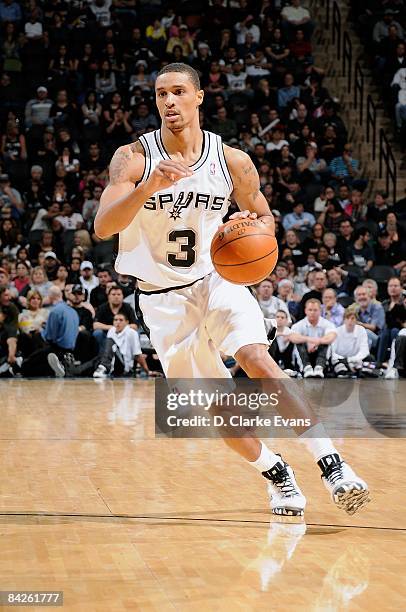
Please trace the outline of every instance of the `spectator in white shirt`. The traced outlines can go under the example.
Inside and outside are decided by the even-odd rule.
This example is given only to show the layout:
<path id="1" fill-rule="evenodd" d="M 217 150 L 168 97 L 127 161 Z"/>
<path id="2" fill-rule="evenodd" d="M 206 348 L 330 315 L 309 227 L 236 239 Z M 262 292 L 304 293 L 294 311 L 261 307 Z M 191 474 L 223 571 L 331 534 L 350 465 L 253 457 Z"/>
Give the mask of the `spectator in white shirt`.
<path id="1" fill-rule="evenodd" d="M 89 261 L 83 261 L 80 266 L 80 281 L 83 287 L 87 289 L 89 296 L 93 289 L 99 285 L 99 279 L 94 274 L 94 269 L 93 264 Z"/>
<path id="2" fill-rule="evenodd" d="M 336 337 L 336 329 L 333 323 L 321 317 L 321 305 L 320 301 L 314 298 L 310 298 L 306 303 L 305 308 L 305 318 L 299 321 L 293 325 L 288 339 L 296 345 L 297 356 L 301 362 L 304 378 L 313 377 L 320 378 L 324 378 L 324 367 L 328 357 L 329 347 L 334 341 Z"/>
<path id="3" fill-rule="evenodd" d="M 361 326 L 357 324 L 357 318 L 354 312 L 349 310 L 345 312 L 344 319 L 344 324 L 336 329 L 337 336 L 332 345 L 332 361 L 336 375 L 339 377 L 346 377 L 362 369 L 362 363 L 369 354 L 368 336 L 366 330 Z"/>
<path id="4" fill-rule="evenodd" d="M 62 226 L 64 231 L 69 230 L 78 230 L 82 228 L 84 224 L 83 216 L 79 213 L 75 212 L 71 204 L 67 202 L 65 202 L 62 207 L 62 214 L 55 218 Z"/>
<path id="5" fill-rule="evenodd" d="M 395 110 L 396 124 L 398 129 L 402 128 L 403 121 L 406 121 L 406 68 L 401 68 L 395 74 L 391 83 L 391 88 L 398 88 L 398 92 L 397 97 L 398 100 L 395 106 Z"/>
<path id="6" fill-rule="evenodd" d="M 25 124 L 26 128 L 31 128 L 34 126 L 41 126 L 43 127 L 52 125 L 52 121 L 50 118 L 50 111 L 53 104 L 52 100 L 48 98 L 48 92 L 47 88 L 43 86 L 39 86 L 36 91 L 37 97 L 28 101 L 25 108 Z"/>
<path id="7" fill-rule="evenodd" d="M 305 34 L 306 39 L 310 39 L 314 26 L 309 11 L 305 8 L 301 6 L 301 0 L 291 0 L 291 5 L 284 7 L 281 13 L 282 23 L 282 28 L 287 34 L 289 39 L 293 38 L 296 29 L 301 29 Z"/>
<path id="8" fill-rule="evenodd" d="M 275 319 L 277 311 L 281 310 L 285 312 L 289 323 L 291 323 L 291 317 L 286 303 L 279 298 L 273 295 L 274 289 L 272 282 L 268 280 L 263 280 L 256 289 L 257 296 L 257 300 L 261 309 L 265 319 Z"/>
<path id="9" fill-rule="evenodd" d="M 276 363 L 290 376 L 294 376 L 294 371 L 292 368 L 293 351 L 294 345 L 288 340 L 292 330 L 290 329 L 287 315 L 284 310 L 278 310 L 275 316 L 277 327 L 276 337 L 268 351 Z"/>
<path id="10" fill-rule="evenodd" d="M 34 41 L 41 40 L 43 35 L 43 28 L 42 23 L 38 20 L 39 14 L 38 9 L 34 8 L 31 13 L 30 20 L 25 23 L 24 29 L 26 38 L 30 41 Z"/>
<path id="11" fill-rule="evenodd" d="M 120 311 L 114 315 L 113 326 L 107 333 L 107 337 L 100 363 L 92 376 L 95 378 L 106 378 L 111 372 L 116 376 L 130 375 L 133 371 L 135 359 L 142 367 L 148 376 L 152 374 L 148 368 L 145 357 L 142 353 L 138 332 L 130 327 L 128 317 L 124 312 Z"/>
<path id="12" fill-rule="evenodd" d="M 236 40 L 238 45 L 243 45 L 246 40 L 246 36 L 248 33 L 252 35 L 254 43 L 258 44 L 260 41 L 260 28 L 254 24 L 254 18 L 252 15 L 248 15 L 245 19 L 234 26 L 237 34 Z"/>

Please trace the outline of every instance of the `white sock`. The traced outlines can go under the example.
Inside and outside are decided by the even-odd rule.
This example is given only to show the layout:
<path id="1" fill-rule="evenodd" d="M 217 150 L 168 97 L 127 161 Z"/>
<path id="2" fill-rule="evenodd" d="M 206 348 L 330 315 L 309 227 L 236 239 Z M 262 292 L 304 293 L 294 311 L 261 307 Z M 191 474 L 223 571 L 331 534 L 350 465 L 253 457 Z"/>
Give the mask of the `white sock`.
<path id="1" fill-rule="evenodd" d="M 307 449 L 313 456 L 317 463 L 324 456 L 335 453 L 339 454 L 325 430 L 324 426 L 320 423 L 318 423 L 299 436 L 299 440 L 305 445 Z"/>
<path id="2" fill-rule="evenodd" d="M 261 451 L 259 456 L 257 460 L 249 463 L 254 467 L 261 473 L 270 470 L 279 460 L 280 462 L 280 457 L 274 453 L 261 441 Z"/>

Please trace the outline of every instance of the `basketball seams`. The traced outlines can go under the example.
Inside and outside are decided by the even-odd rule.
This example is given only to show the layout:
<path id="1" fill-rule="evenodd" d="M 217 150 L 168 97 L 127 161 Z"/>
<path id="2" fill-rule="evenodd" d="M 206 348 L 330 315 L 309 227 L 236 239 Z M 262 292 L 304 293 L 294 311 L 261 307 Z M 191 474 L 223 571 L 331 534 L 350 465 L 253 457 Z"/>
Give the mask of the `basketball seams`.
<path id="1" fill-rule="evenodd" d="M 246 238 L 250 238 L 258 236 L 262 236 L 275 237 L 268 233 L 257 233 L 255 234 L 249 234 L 245 236 L 239 236 L 231 240 L 230 240 L 218 247 L 218 249 L 211 254 L 213 258 L 221 249 L 238 240 L 240 240 Z"/>
<path id="2" fill-rule="evenodd" d="M 256 259 L 248 261 L 242 263 L 226 264 L 222 264 L 215 262 L 215 266 L 218 267 L 229 267 L 238 266 L 243 267 L 243 266 L 251 264 L 261 260 L 271 255 L 276 251 L 278 247 L 275 247 L 272 251 Z"/>

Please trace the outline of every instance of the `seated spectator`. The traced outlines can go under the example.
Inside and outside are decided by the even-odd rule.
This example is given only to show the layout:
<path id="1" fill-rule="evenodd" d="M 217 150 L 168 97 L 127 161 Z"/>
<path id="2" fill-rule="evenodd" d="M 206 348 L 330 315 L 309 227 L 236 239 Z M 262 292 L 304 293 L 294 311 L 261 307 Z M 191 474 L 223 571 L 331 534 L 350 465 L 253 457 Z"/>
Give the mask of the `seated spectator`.
<path id="1" fill-rule="evenodd" d="M 301 92 L 299 86 L 294 84 L 295 80 L 293 74 L 287 73 L 284 78 L 284 86 L 278 90 L 278 106 L 281 111 L 285 110 L 289 103 L 295 98 L 300 98 Z"/>
<path id="2" fill-rule="evenodd" d="M 376 262 L 379 262 L 379 265 L 384 265 L 392 267 L 396 269 L 403 266 L 405 262 L 400 244 L 396 242 L 392 242 L 389 233 L 384 229 L 378 233 L 378 243 L 375 250 Z"/>
<path id="3" fill-rule="evenodd" d="M 16 275 L 13 281 L 13 285 L 18 292 L 20 294 L 25 287 L 30 284 L 30 274 L 31 268 L 27 261 L 18 261 L 16 267 Z"/>
<path id="4" fill-rule="evenodd" d="M 380 367 L 387 359 L 388 350 L 398 335 L 400 330 L 406 325 L 406 309 L 404 303 L 404 297 L 400 281 L 396 276 L 388 280 L 387 289 L 388 298 L 382 302 L 382 306 L 385 313 L 385 327 L 380 331 L 379 338 L 379 342 L 377 352 L 377 367 Z"/>
<path id="5" fill-rule="evenodd" d="M 130 327 L 128 318 L 125 312 L 121 311 L 114 315 L 113 325 L 107 333 L 107 337 L 103 353 L 99 364 L 93 375 L 94 378 L 105 378 L 110 374 L 117 376 L 126 376 L 134 374 L 134 362 L 139 363 L 147 375 L 155 375 L 148 368 L 145 357 L 142 353 L 138 333 Z"/>
<path id="6" fill-rule="evenodd" d="M 27 129 L 36 128 L 41 128 L 43 129 L 47 126 L 52 125 L 52 121 L 50 118 L 50 113 L 53 102 L 48 96 L 48 92 L 47 88 L 43 86 L 39 86 L 36 91 L 36 97 L 28 101 L 25 108 L 25 125 Z"/>
<path id="7" fill-rule="evenodd" d="M 370 350 L 374 350 L 377 345 L 379 336 L 378 335 L 385 325 L 385 313 L 381 304 L 373 302 L 366 287 L 358 286 L 354 292 L 355 302 L 350 308 L 356 313 L 359 325 L 363 326 L 366 329 Z"/>
<path id="8" fill-rule="evenodd" d="M 15 368 L 19 365 L 17 359 L 17 346 L 18 324 L 18 319 L 19 313 L 17 308 L 12 302 L 12 297 L 8 288 L 0 285 L 0 347 L 0 355 L 5 366 L 5 372 L 15 373 Z"/>
<path id="9" fill-rule="evenodd" d="M 353 240 L 353 244 L 349 247 L 348 256 L 348 263 L 357 267 L 366 272 L 370 270 L 374 264 L 375 258 L 373 249 L 369 246 L 370 234 L 366 227 L 361 227 L 354 231 Z"/>
<path id="10" fill-rule="evenodd" d="M 296 32 L 299 27 L 306 35 L 306 38 L 309 39 L 314 28 L 309 11 L 301 5 L 301 0 L 291 0 L 290 5 L 286 5 L 281 11 L 282 27 L 286 32 L 289 38 L 293 38 L 294 33 Z"/>
<path id="11" fill-rule="evenodd" d="M 94 274 L 94 267 L 91 261 L 83 261 L 80 266 L 80 283 L 82 284 L 83 288 L 87 290 L 90 294 L 92 290 L 98 286 L 99 282 L 98 278 Z"/>
<path id="12" fill-rule="evenodd" d="M 363 366 L 363 361 L 368 357 L 369 353 L 368 337 L 365 329 L 361 326 L 357 324 L 357 319 L 355 313 L 351 311 L 346 311 L 344 315 L 344 323 L 336 329 L 336 337 L 332 345 L 332 364 L 334 368 L 334 372 L 338 378 L 346 378 L 361 371 Z"/>
<path id="13" fill-rule="evenodd" d="M 18 328 L 20 332 L 18 339 L 18 347 L 22 354 L 23 358 L 27 358 L 32 353 L 42 347 L 44 343 L 41 333 L 45 325 L 50 311 L 42 306 L 43 300 L 41 294 L 35 290 L 30 290 L 27 295 L 27 308 L 23 309 L 18 318 Z"/>
<path id="14" fill-rule="evenodd" d="M 95 88 L 96 92 L 99 96 L 99 99 L 101 99 L 109 93 L 113 93 L 116 89 L 116 79 L 115 74 L 111 67 L 110 62 L 106 60 L 100 62 L 99 69 L 96 74 L 95 79 Z"/>
<path id="15" fill-rule="evenodd" d="M 325 210 L 318 216 L 317 222 L 323 225 L 327 231 L 335 233 L 340 229 L 341 223 L 349 218 L 343 211 L 341 206 L 337 200 L 333 199 L 328 201 Z"/>
<path id="16" fill-rule="evenodd" d="M 340 251 L 337 247 L 337 237 L 334 233 L 330 232 L 326 232 L 323 237 L 323 242 L 328 252 L 328 265 L 326 266 L 329 270 L 332 267 L 338 266 L 345 262 Z"/>
<path id="17" fill-rule="evenodd" d="M 311 228 L 315 225 L 316 221 L 314 217 L 311 213 L 304 211 L 304 206 L 302 202 L 298 201 L 293 206 L 293 212 L 286 215 L 283 220 L 283 226 L 285 230 L 293 229 L 297 231 L 304 232 L 309 232 Z"/>
<path id="18" fill-rule="evenodd" d="M 236 137 L 238 132 L 237 125 L 235 121 L 227 117 L 227 111 L 224 106 L 218 109 L 216 117 L 213 121 L 216 133 L 219 134 L 225 143 L 229 143 L 232 139 Z"/>
<path id="19" fill-rule="evenodd" d="M 129 320 L 130 327 L 136 330 L 137 328 L 135 315 L 131 306 L 124 302 L 124 298 L 122 289 L 113 285 L 108 291 L 107 302 L 98 307 L 96 311 L 95 320 L 93 326 L 93 334 L 97 342 L 100 356 L 103 350 L 107 333 L 113 326 L 113 317 L 120 312 L 124 312 Z"/>
<path id="20" fill-rule="evenodd" d="M 44 261 L 43 268 L 48 280 L 53 281 L 56 279 L 58 267 L 59 267 L 59 262 L 56 255 L 53 251 L 49 251 L 44 254 Z"/>
<path id="21" fill-rule="evenodd" d="M 304 294 L 301 300 L 299 308 L 299 318 L 303 318 L 305 314 L 305 305 L 309 299 L 315 299 L 321 303 L 322 299 L 323 292 L 327 286 L 327 276 L 326 272 L 320 269 L 314 269 L 314 271 L 310 282 L 310 286 L 309 291 Z"/>
<path id="22" fill-rule="evenodd" d="M 292 326 L 289 341 L 296 345 L 296 351 L 299 357 L 301 370 L 304 378 L 314 377 L 317 378 L 324 378 L 324 370 L 327 360 L 329 347 L 334 341 L 336 337 L 336 329 L 333 323 L 322 318 L 321 313 L 321 304 L 319 300 L 312 298 L 306 301 L 305 310 L 305 318 L 299 321 Z"/>
<path id="23" fill-rule="evenodd" d="M 74 349 L 74 358 L 82 363 L 89 361 L 97 355 L 97 347 L 95 339 L 93 336 L 93 322 L 95 313 L 93 308 L 87 300 L 88 296 L 87 290 L 83 288 L 81 284 L 79 283 L 72 285 L 66 285 L 64 294 L 66 301 L 77 313 L 79 320 L 79 324 L 78 333 Z"/>
<path id="24" fill-rule="evenodd" d="M 75 345 L 78 332 L 79 320 L 77 313 L 68 304 L 63 301 L 61 291 L 58 287 L 52 286 L 49 292 L 49 298 L 52 305 L 45 327 L 42 331 L 42 336 L 46 343 L 44 347 L 32 353 L 28 358 L 24 360 L 21 366 L 21 370 L 24 376 L 49 376 L 53 374 L 57 377 L 63 377 L 65 372 L 65 364 L 73 361 L 72 353 Z"/>
<path id="25" fill-rule="evenodd" d="M 282 310 L 286 313 L 288 321 L 291 322 L 291 320 L 288 308 L 285 302 L 273 295 L 274 289 L 272 282 L 268 280 L 263 280 L 258 286 L 256 290 L 257 300 L 265 319 L 274 319 L 278 310 Z"/>
<path id="26" fill-rule="evenodd" d="M 107 297 L 108 287 L 111 282 L 112 284 L 112 279 L 111 270 L 103 268 L 97 271 L 98 285 L 93 288 L 90 292 L 90 302 L 95 309 L 107 302 Z"/>
<path id="27" fill-rule="evenodd" d="M 52 284 L 58 287 L 63 291 L 64 291 L 69 273 L 68 269 L 66 265 L 61 264 L 57 266 L 56 274 L 55 279 L 54 279 Z"/>
<path id="28" fill-rule="evenodd" d="M 337 327 L 341 326 L 343 322 L 344 313 L 345 309 L 341 304 L 337 302 L 337 296 L 336 291 L 332 288 L 325 288 L 322 294 L 322 300 L 321 313 L 323 318 L 330 321 Z"/>
<path id="29" fill-rule="evenodd" d="M 278 310 L 275 316 L 277 328 L 276 336 L 269 350 L 269 353 L 276 363 L 283 369 L 285 373 L 291 376 L 295 375 L 293 368 L 293 353 L 294 345 L 289 342 L 289 336 L 291 332 L 287 315 L 284 310 Z"/>
<path id="30" fill-rule="evenodd" d="M 52 284 L 48 279 L 42 267 L 38 266 L 32 269 L 30 276 L 30 283 L 24 287 L 20 294 L 18 302 L 24 307 L 27 307 L 27 296 L 30 290 L 35 290 L 41 294 L 43 301 L 43 305 L 49 305 L 49 292 L 51 288 Z"/>
<path id="31" fill-rule="evenodd" d="M 332 179 L 339 183 L 343 181 L 351 186 L 359 174 L 359 161 L 352 157 L 352 146 L 349 144 L 345 144 L 343 154 L 331 160 L 329 167 Z"/>
<path id="32" fill-rule="evenodd" d="M 387 193 L 383 191 L 377 191 L 375 194 L 374 201 L 368 204 L 367 213 L 366 215 L 367 219 L 373 221 L 378 224 L 384 222 L 387 214 L 389 210 L 389 206 L 387 201 L 388 197 Z"/>
<path id="33" fill-rule="evenodd" d="M 355 287 L 357 283 L 357 276 L 353 276 L 348 272 L 339 267 L 335 267 L 327 271 L 328 279 L 328 286 L 336 291 L 337 297 L 348 297 L 352 294 Z"/>
<path id="34" fill-rule="evenodd" d="M 390 361 L 389 359 L 388 368 L 385 374 L 385 379 L 397 379 L 400 375 L 402 378 L 406 377 L 406 329 L 402 327 L 397 337 L 392 343 Z"/>

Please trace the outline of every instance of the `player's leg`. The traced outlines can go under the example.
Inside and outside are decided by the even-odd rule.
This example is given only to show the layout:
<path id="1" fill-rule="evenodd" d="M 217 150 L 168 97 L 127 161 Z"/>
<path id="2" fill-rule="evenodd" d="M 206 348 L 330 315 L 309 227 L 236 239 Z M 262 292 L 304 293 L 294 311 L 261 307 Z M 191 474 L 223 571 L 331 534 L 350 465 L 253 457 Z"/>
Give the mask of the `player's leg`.
<path id="1" fill-rule="evenodd" d="M 247 338 L 267 352 L 269 345 L 267 334 L 262 315 L 257 302 L 246 288 L 226 282 L 216 272 L 209 277 L 209 288 L 207 302 L 206 326 L 209 335 L 218 349 L 227 354 L 234 355 L 241 346 L 245 344 Z M 280 455 L 273 452 L 262 442 L 247 433 L 245 437 L 233 438 L 224 438 L 225 443 L 244 458 L 268 480 L 268 489 L 271 499 L 271 508 L 273 513 L 285 515 L 303 515 L 306 501 L 295 479 L 293 470 L 283 459 Z M 278 373 L 282 372 L 282 376 L 289 380 L 291 379 L 278 368 Z"/>
<path id="2" fill-rule="evenodd" d="M 193 287 L 161 294 L 146 295 L 142 293 L 139 298 L 139 304 L 146 324 L 150 331 L 151 341 L 158 355 L 167 378 L 181 379 L 194 378 L 230 378 L 230 374 L 222 362 L 219 352 L 210 339 L 206 325 L 205 317 L 209 295 L 208 279 L 204 279 Z M 303 515 L 305 500 L 295 482 L 293 473 L 286 463 L 263 443 L 248 433 L 244 437 L 234 438 L 223 438 L 228 446 L 247 460 L 250 464 L 267 478 L 273 478 L 275 482 L 275 492 L 272 509 L 276 514 Z M 297 494 L 295 498 L 292 494 L 293 488 Z M 258 338 L 263 338 L 263 330 Z"/>
<path id="3" fill-rule="evenodd" d="M 329 490 L 335 503 L 351 514 L 368 501 L 368 492 L 366 484 L 345 464 L 326 433 L 322 424 L 318 422 L 309 404 L 300 393 L 299 388 L 279 367 L 269 355 L 262 314 L 256 301 L 247 289 L 224 281 L 216 274 L 212 274 L 208 310 L 207 323 L 210 335 L 218 349 L 235 357 L 238 362 L 251 378 L 262 378 L 264 387 L 270 387 L 269 391 L 273 392 L 274 380 L 278 379 L 279 384 L 283 384 L 285 402 L 281 403 L 281 409 L 286 411 L 289 418 L 310 419 L 313 426 L 309 428 L 301 427 L 294 428 L 318 464 L 322 472 L 323 481 Z"/>
<path id="4" fill-rule="evenodd" d="M 252 344 L 241 347 L 236 353 L 235 358 L 250 378 L 259 378 L 264 379 L 263 385 L 265 391 L 267 387 L 267 380 L 277 378 L 284 389 L 284 402 L 280 404 L 288 411 L 288 418 L 310 418 L 313 424 L 310 428 L 298 427 L 294 428 L 299 437 L 312 454 L 322 472 L 322 479 L 333 500 L 337 506 L 343 509 L 349 514 L 353 514 L 369 501 L 369 492 L 366 483 L 358 477 L 349 465 L 345 463 L 325 431 L 323 425 L 315 420 L 314 414 L 310 406 L 303 396 L 299 394 L 299 389 L 294 381 L 284 384 L 282 379 L 286 380 L 287 376 L 272 359 L 267 350 L 262 344 Z"/>

